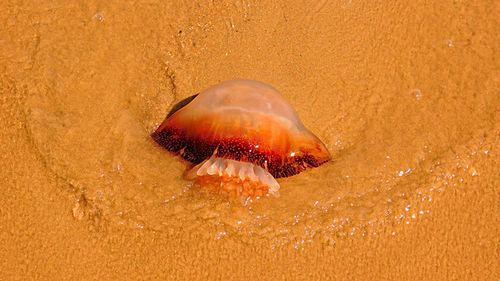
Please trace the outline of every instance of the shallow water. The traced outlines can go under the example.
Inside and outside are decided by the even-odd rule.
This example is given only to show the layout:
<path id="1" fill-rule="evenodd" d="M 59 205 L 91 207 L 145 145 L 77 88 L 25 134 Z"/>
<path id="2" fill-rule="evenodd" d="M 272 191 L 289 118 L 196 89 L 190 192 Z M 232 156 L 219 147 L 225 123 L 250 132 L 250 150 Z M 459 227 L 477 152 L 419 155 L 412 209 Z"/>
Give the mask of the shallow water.
<path id="1" fill-rule="evenodd" d="M 269 240 L 271 245 L 302 242 L 322 233 L 327 237 L 358 234 L 369 235 L 378 231 L 374 226 L 414 220 L 430 212 L 432 198 L 447 187 L 459 184 L 461 178 L 474 173 L 473 162 L 487 156 L 492 145 L 483 145 L 481 135 L 494 127 L 481 128 L 469 121 L 470 126 L 463 126 L 467 120 L 480 114 L 491 115 L 495 107 L 487 105 L 465 113 L 461 119 L 451 117 L 455 112 L 441 108 L 437 117 L 436 105 L 425 100 L 433 97 L 415 97 L 409 92 L 389 97 L 381 112 L 365 111 L 360 118 L 368 121 L 360 128 L 348 135 L 340 126 L 326 124 L 326 129 L 316 128 L 333 154 L 333 162 L 296 176 L 280 180 L 283 187 L 280 198 L 263 198 L 259 200 L 231 200 L 191 188 L 192 183 L 181 178 L 185 169 L 192 165 L 167 152 L 153 142 L 149 136 L 176 100 L 170 87 L 163 92 L 150 94 L 141 93 L 139 98 L 129 95 L 103 95 L 99 90 L 83 89 L 56 89 L 30 99 L 27 108 L 30 133 L 47 166 L 70 185 L 78 195 L 74 211 L 76 217 L 97 215 L 107 222 L 164 232 L 171 232 L 189 228 L 217 238 L 228 235 L 263 237 Z M 73 91 L 89 93 L 82 99 L 74 98 Z M 75 77 L 75 81 L 61 82 L 72 86 L 81 78 Z M 101 110 L 101 104 L 112 104 L 116 106 Z M 460 105 L 460 101 L 446 105 L 452 108 Z M 329 117 L 333 120 L 341 119 L 333 112 Z M 445 131 L 450 127 L 459 127 L 455 130 Z M 447 121 L 435 122 L 438 117 Z"/>
<path id="2" fill-rule="evenodd" d="M 57 186 L 69 194 L 70 207 L 59 211 L 100 233 L 107 233 L 104 229 L 120 229 L 122 237 L 149 230 L 154 237 L 182 237 L 162 245 L 168 250 L 174 242 L 197 248 L 215 249 L 213 241 L 227 245 L 256 245 L 276 251 L 282 248 L 309 249 L 336 248 L 340 240 L 358 237 L 380 238 L 382 246 L 404 229 L 400 226 L 446 218 L 446 208 L 454 204 L 434 206 L 436 201 L 445 201 L 456 192 L 475 191 L 485 198 L 498 195 L 498 170 L 491 167 L 497 163 L 500 131 L 498 82 L 499 66 L 495 50 L 498 34 L 494 29 L 493 2 L 474 4 L 457 1 L 438 4 L 389 4 L 385 7 L 369 2 L 340 1 L 333 3 L 317 1 L 311 6 L 300 3 L 265 4 L 248 1 L 222 2 L 197 6 L 190 3 L 152 3 L 19 6 L 6 4 L 9 13 L 2 18 L 7 28 L 2 32 L 9 40 L 0 51 L 3 83 L 5 109 L 1 120 L 20 120 L 11 127 L 24 127 L 22 134 L 5 140 L 30 144 L 29 149 L 19 150 L 22 155 L 37 155 L 23 164 L 42 162 L 42 172 L 57 177 Z M 228 200 L 195 188 L 181 177 L 189 164 L 158 146 L 149 136 L 176 103 L 220 81 L 234 78 L 247 78 L 265 81 L 280 90 L 296 109 L 304 124 L 326 144 L 333 157 L 331 162 L 289 178 L 279 179 L 281 197 L 249 201 Z M 488 227 L 497 220 L 498 205 L 488 205 L 492 218 L 479 224 Z M 448 215 L 482 217 L 482 213 L 464 211 Z M 371 251 L 367 243 L 352 254 Z M 16 160 L 5 153 L 5 164 L 9 166 Z M 458 243 L 463 232 L 459 232 L 449 240 Z M 433 236 L 423 227 L 418 237 Z M 23 176 L 11 176 L 15 181 L 24 182 Z M 488 190 L 480 181 L 493 182 Z M 399 254 L 411 251 L 408 245 Z M 294 264 L 291 256 L 284 264 Z M 441 249 L 437 241 L 431 247 Z M 151 259 L 162 260 L 153 253 Z M 117 249 L 126 252 L 126 245 Z"/>
<path id="3" fill-rule="evenodd" d="M 145 56 L 127 56 L 128 49 L 104 50 L 95 45 L 93 49 L 68 51 L 58 64 L 51 64 L 53 57 L 40 55 L 40 73 L 46 80 L 26 104 L 27 122 L 32 140 L 50 169 L 71 186 L 86 204 L 76 204 L 75 215 L 80 216 L 95 213 L 111 223 L 168 232 L 191 228 L 214 237 L 224 235 L 259 236 L 269 239 L 272 245 L 310 239 L 316 234 L 345 235 L 361 232 L 364 236 L 371 233 L 369 226 L 392 223 L 430 212 L 429 200 L 447 186 L 453 184 L 457 173 L 456 158 L 464 159 L 459 162 L 464 173 L 473 168 L 470 157 L 491 150 L 491 144 L 482 145 L 481 135 L 494 129 L 491 117 L 498 108 L 493 95 L 475 95 L 467 93 L 486 92 L 490 77 L 488 73 L 470 74 L 484 83 L 471 84 L 449 84 L 454 75 L 445 70 L 433 74 L 430 81 L 411 82 L 414 75 L 423 75 L 421 69 L 399 70 L 399 74 L 410 78 L 388 76 L 360 82 L 352 79 L 343 87 L 331 87 L 325 80 L 312 84 L 306 80 L 296 89 L 292 83 L 278 80 L 275 85 L 291 100 L 312 131 L 318 133 L 333 155 L 333 161 L 317 169 L 280 181 L 283 186 L 280 199 L 268 198 L 251 202 L 234 202 L 190 188 L 191 184 L 181 178 L 189 164 L 166 152 L 153 142 L 149 136 L 177 102 L 204 89 L 192 86 L 179 93 L 178 76 L 187 83 L 191 77 L 173 65 L 166 70 L 166 65 L 175 64 L 176 56 L 158 53 L 158 63 Z M 444 44 L 433 59 L 438 66 L 454 60 Z M 304 88 L 310 88 L 308 95 L 313 101 L 300 100 L 300 90 Z M 45 52 L 57 55 L 57 46 L 49 46 Z M 392 67 L 400 68 L 400 61 L 393 57 L 393 63 Z M 471 147 L 471 151 L 456 153 L 464 146 Z M 99 56 L 110 61 L 96 65 Z M 198 67 L 190 71 L 203 74 L 204 68 Z M 358 89 L 366 83 L 373 84 L 365 89 Z M 467 71 L 470 66 L 465 65 L 461 71 Z"/>

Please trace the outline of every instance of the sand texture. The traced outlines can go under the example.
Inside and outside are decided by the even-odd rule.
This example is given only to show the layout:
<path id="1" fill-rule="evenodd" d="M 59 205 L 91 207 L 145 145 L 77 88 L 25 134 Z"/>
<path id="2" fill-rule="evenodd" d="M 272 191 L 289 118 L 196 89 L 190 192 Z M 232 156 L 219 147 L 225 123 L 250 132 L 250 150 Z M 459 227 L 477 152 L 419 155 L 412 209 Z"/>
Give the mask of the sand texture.
<path id="1" fill-rule="evenodd" d="M 500 61 L 497 53 L 500 47 L 500 6 L 497 1 L 245 1 L 8 1 L 0 1 L 0 173 L 2 195 L 0 209 L 0 280 L 500 280 Z M 275 86 L 293 106 L 306 127 L 320 138 L 332 154 L 332 161 L 292 177 L 279 179 L 280 197 L 249 201 L 231 200 L 198 188 L 182 177 L 191 164 L 157 146 L 150 136 L 176 103 L 222 81 L 237 78 L 260 80 Z"/>

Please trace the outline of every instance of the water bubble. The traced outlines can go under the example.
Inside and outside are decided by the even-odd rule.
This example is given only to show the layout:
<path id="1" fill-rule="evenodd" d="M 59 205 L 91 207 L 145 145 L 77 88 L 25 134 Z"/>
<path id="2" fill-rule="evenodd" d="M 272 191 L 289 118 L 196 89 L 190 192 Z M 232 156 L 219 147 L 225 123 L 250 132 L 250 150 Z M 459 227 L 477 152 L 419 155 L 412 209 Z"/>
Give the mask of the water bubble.
<path id="1" fill-rule="evenodd" d="M 473 177 L 478 176 L 478 173 L 476 169 L 475 168 L 471 168 L 470 173 L 471 171 L 471 174 Z"/>
<path id="2" fill-rule="evenodd" d="M 413 88 L 410 92 L 410 94 L 414 96 L 417 100 L 420 100 L 422 97 L 422 93 L 420 89 L 416 88 L 414 90 Z"/>
<path id="3" fill-rule="evenodd" d="M 215 240 L 220 240 L 226 236 L 227 236 L 227 232 L 225 231 L 222 231 L 218 232 L 215 238 L 217 239 Z"/>
<path id="4" fill-rule="evenodd" d="M 101 12 L 96 13 L 93 17 L 93 19 L 99 22 L 103 22 L 105 17 L 104 18 L 104 14 Z"/>

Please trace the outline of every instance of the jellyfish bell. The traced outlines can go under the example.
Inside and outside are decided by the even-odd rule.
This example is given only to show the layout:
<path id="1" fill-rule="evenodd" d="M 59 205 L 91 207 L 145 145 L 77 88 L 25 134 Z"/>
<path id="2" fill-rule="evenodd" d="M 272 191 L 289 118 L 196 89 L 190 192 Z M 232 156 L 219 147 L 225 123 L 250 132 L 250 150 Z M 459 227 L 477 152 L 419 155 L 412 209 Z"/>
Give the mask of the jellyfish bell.
<path id="1" fill-rule="evenodd" d="M 273 87 L 262 82 L 250 80 L 229 80 L 211 87 L 200 93 L 186 105 L 167 117 L 152 135 L 153 139 L 164 148 L 197 165 L 186 173 L 186 178 L 207 183 L 220 182 L 220 189 L 239 195 L 259 196 L 267 194 L 278 195 L 279 185 L 275 178 L 286 177 L 297 174 L 310 167 L 316 167 L 330 160 L 330 154 L 324 144 L 303 125 L 293 107 Z"/>

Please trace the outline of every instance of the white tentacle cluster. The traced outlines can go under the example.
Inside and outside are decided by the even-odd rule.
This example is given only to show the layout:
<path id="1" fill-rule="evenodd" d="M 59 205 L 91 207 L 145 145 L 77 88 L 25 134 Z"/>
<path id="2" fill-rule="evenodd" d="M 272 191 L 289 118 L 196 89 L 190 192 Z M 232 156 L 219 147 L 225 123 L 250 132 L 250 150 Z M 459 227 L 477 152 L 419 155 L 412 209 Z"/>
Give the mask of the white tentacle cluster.
<path id="1" fill-rule="evenodd" d="M 252 163 L 216 157 L 212 155 L 212 157 L 199 164 L 191 169 L 190 173 L 194 174 L 197 176 L 206 176 L 204 175 L 219 176 L 238 177 L 242 181 L 249 180 L 254 182 L 258 182 L 268 187 L 270 196 L 277 194 L 280 187 L 279 184 L 276 180 L 268 171 L 261 167 Z"/>

